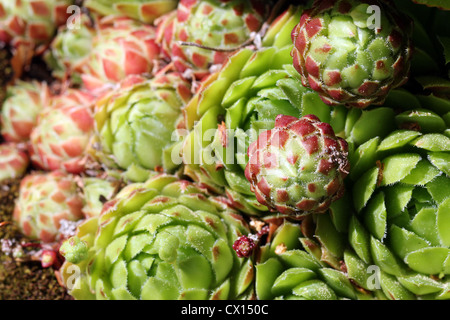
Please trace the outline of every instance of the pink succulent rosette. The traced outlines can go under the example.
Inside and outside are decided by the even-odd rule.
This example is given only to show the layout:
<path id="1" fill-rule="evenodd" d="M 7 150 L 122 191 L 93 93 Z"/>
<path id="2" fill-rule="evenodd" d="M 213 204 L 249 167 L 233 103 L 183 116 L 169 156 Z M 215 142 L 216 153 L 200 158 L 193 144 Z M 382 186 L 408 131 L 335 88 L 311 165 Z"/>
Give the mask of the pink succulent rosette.
<path id="1" fill-rule="evenodd" d="M 68 7 L 73 4 L 74 0 L 0 0 L 0 42 L 10 45 L 13 52 L 12 63 L 15 78 L 19 79 L 25 67 L 31 63 L 32 58 L 36 53 L 40 53 L 52 39 L 58 27 L 66 23 L 71 14 L 68 11 Z"/>
<path id="2" fill-rule="evenodd" d="M 94 129 L 93 109 L 94 97 L 90 94 L 84 91 L 76 89 L 68 89 L 68 90 L 52 99 L 50 106 L 46 108 L 39 114 L 37 124 L 31 133 L 29 145 L 29 151 L 33 166 L 40 169 L 49 171 L 56 170 L 61 170 L 70 173 L 76 174 L 82 172 L 84 169 L 86 157 L 85 152 L 89 144 L 90 139 Z"/>
<path id="3" fill-rule="evenodd" d="M 393 1 L 368 0 L 364 1 L 348 0 L 332 0 L 328 1 L 315 1 L 312 8 L 304 11 L 299 22 L 292 31 L 292 39 L 294 46 L 292 50 L 293 64 L 301 76 L 303 85 L 316 91 L 324 102 L 329 105 L 335 105 L 344 104 L 348 106 L 359 108 L 365 108 L 372 104 L 380 105 L 384 102 L 390 90 L 405 84 L 408 79 L 413 50 L 412 39 L 412 21 L 393 6 Z M 380 11 L 381 26 L 371 25 L 370 11 L 373 6 L 378 7 Z"/>
<path id="4" fill-rule="evenodd" d="M 226 0 L 208 0 L 204 1 L 192 0 L 181 0 L 178 5 L 177 10 L 169 14 L 158 21 L 158 38 L 161 44 L 163 58 L 170 60 L 179 72 L 190 72 L 195 78 L 200 80 L 208 76 L 211 72 L 210 68 L 215 65 L 222 65 L 234 51 L 251 39 L 252 35 L 260 30 L 268 13 L 267 3 L 259 0 L 236 0 L 232 1 Z"/>
<path id="5" fill-rule="evenodd" d="M 347 158 L 348 145 L 345 140 L 336 136 L 331 126 L 327 123 L 321 122 L 315 115 L 306 115 L 299 119 L 291 116 L 279 115 L 276 119 L 274 129 L 261 133 L 256 141 L 251 144 L 248 149 L 249 160 L 245 170 L 245 174 L 258 201 L 269 208 L 282 214 L 299 216 L 303 216 L 310 213 L 322 213 L 326 211 L 332 202 L 340 198 L 344 191 L 344 178 L 348 175 L 349 165 Z"/>
<path id="6" fill-rule="evenodd" d="M 13 179 L 20 178 L 24 175 L 29 165 L 29 158 L 27 152 L 19 148 L 18 144 L 12 143 L 4 143 L 0 145 L 0 181 L 4 181 L 9 179 Z"/>
<path id="7" fill-rule="evenodd" d="M 44 82 L 33 81 L 27 82 L 18 80 L 14 84 L 7 87 L 7 96 L 3 104 L 0 116 L 1 124 L 1 133 L 4 139 L 8 142 L 25 142 L 29 140 L 31 132 L 36 125 L 38 115 L 49 102 L 50 98 L 50 93 L 47 84 Z"/>
<path id="8" fill-rule="evenodd" d="M 151 74 L 153 70 L 160 53 L 160 48 L 156 41 L 156 28 L 125 17 L 110 17 L 109 16 L 100 20 L 98 24 L 99 30 L 97 36 L 93 38 L 92 49 L 82 70 L 82 78 L 84 86 L 89 90 L 102 92 L 107 87 L 118 83 L 129 75 Z"/>
<path id="9" fill-rule="evenodd" d="M 7 43 L 14 41 L 20 38 L 28 40 L 38 44 L 48 42 L 52 38 L 57 27 L 65 23 L 69 15 L 67 11 L 68 6 L 73 2 L 69 0 L 0 0 L 0 41 Z"/>
<path id="10" fill-rule="evenodd" d="M 84 205 L 84 201 L 78 190 L 78 187 L 73 175 L 67 174 L 60 171 L 54 171 L 52 172 L 34 172 L 24 177 L 20 185 L 19 193 L 14 211 L 13 218 L 25 236 L 47 243 L 61 240 L 62 235 L 60 229 L 62 220 L 73 221 L 83 220 L 84 216 L 82 209 Z"/>

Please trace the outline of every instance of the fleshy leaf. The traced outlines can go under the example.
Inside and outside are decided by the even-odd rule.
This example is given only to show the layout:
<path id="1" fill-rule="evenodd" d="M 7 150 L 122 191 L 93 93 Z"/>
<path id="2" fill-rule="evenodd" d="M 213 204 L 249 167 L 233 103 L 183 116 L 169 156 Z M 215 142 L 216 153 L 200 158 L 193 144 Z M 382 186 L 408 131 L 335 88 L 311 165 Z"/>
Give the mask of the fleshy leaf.
<path id="1" fill-rule="evenodd" d="M 281 295 L 290 293 L 290 291 L 302 282 L 316 278 L 316 274 L 311 270 L 304 268 L 290 268 L 285 271 L 281 274 L 278 277 L 273 284 L 272 291 L 275 296 L 279 296 Z"/>
<path id="2" fill-rule="evenodd" d="M 439 207 L 437 213 L 437 221 L 438 233 L 441 240 L 442 245 L 447 246 L 445 247 L 450 247 L 450 198 L 448 198 L 438 205 L 440 206 Z"/>
<path id="3" fill-rule="evenodd" d="M 364 208 L 375 190 L 376 186 L 377 186 L 379 169 L 377 168 L 372 168 L 359 178 L 355 183 L 353 189 L 353 200 L 355 208 L 359 212 Z"/>
<path id="4" fill-rule="evenodd" d="M 441 247 L 428 247 L 412 252 L 406 256 L 405 261 L 412 269 L 418 272 L 426 274 L 431 274 L 438 275 L 445 271 L 445 263 L 448 258 L 450 254 L 450 249 Z M 450 270 L 447 270 L 447 274 L 450 271 Z"/>
<path id="5" fill-rule="evenodd" d="M 382 174 L 383 178 L 381 182 L 382 186 L 390 185 L 400 181 L 410 173 L 416 166 L 422 157 L 416 154 L 397 154 L 384 159 L 383 162 L 384 167 L 382 170 Z"/>

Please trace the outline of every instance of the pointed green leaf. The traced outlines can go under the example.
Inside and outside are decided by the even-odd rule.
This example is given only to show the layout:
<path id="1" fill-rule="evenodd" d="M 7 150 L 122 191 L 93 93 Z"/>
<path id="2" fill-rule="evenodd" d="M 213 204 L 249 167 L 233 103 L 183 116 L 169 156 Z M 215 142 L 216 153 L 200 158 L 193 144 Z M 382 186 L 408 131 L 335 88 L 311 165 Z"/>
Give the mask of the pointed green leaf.
<path id="1" fill-rule="evenodd" d="M 313 279 L 317 277 L 315 273 L 311 270 L 304 268 L 291 268 L 288 269 L 278 276 L 273 285 L 272 289 L 272 293 L 276 296 L 278 296 L 290 293 L 296 286 L 305 281 Z"/>
<path id="2" fill-rule="evenodd" d="M 306 268 L 314 271 L 318 270 L 321 266 L 317 261 L 317 260 L 312 257 L 306 252 L 302 250 L 297 249 L 293 250 L 289 250 L 284 252 L 279 255 L 280 260 L 289 267 L 294 268 Z"/>
<path id="3" fill-rule="evenodd" d="M 449 100 L 444 98 L 438 97 L 432 94 L 426 96 L 424 95 L 417 95 L 417 96 L 424 108 L 432 110 L 440 115 L 443 115 L 449 112 L 450 112 L 450 102 Z"/>
<path id="4" fill-rule="evenodd" d="M 424 295 L 432 293 L 437 293 L 443 289 L 443 285 L 437 281 L 432 279 L 432 278 L 425 275 L 419 274 L 414 275 L 398 277 L 398 281 L 406 288 L 410 291 L 417 295 Z"/>
<path id="5" fill-rule="evenodd" d="M 402 259 L 405 259 L 408 254 L 412 252 L 420 249 L 425 248 L 430 246 L 428 242 L 420 237 L 414 233 L 403 228 L 401 228 L 395 225 L 392 225 L 389 231 L 389 237 L 388 242 L 390 247 L 394 253 Z"/>
<path id="6" fill-rule="evenodd" d="M 299 239 L 301 235 L 300 225 L 285 221 L 276 231 L 272 240 L 271 245 L 271 251 L 275 253 L 277 246 L 282 245 L 286 246 L 287 250 L 298 248 L 300 244 Z"/>
<path id="7" fill-rule="evenodd" d="M 374 290 L 374 286 L 376 285 L 377 279 L 373 279 L 374 277 L 376 278 L 376 274 L 374 275 L 370 272 L 369 265 L 362 261 L 353 251 L 347 250 L 344 253 L 344 260 L 347 271 L 348 278 L 354 281 L 358 285 L 363 288 L 367 290 Z"/>
<path id="8" fill-rule="evenodd" d="M 411 269 L 421 273 L 428 274 L 437 275 L 445 271 L 445 261 L 449 258 L 450 252 L 449 248 L 437 247 L 428 247 L 412 252 L 406 256 L 405 261 Z"/>
<path id="9" fill-rule="evenodd" d="M 393 276 L 384 272 L 380 272 L 380 284 L 383 291 L 388 298 L 392 300 L 415 300 L 415 296 L 411 292 L 401 285 L 401 283 Z"/>
<path id="10" fill-rule="evenodd" d="M 402 275 L 404 271 L 404 268 L 401 263 L 390 250 L 387 246 L 380 241 L 371 236 L 371 250 L 374 263 L 378 266 L 385 272 L 393 275 L 398 276 Z"/>
<path id="11" fill-rule="evenodd" d="M 349 159 L 351 166 L 351 168 L 349 177 L 353 180 L 355 180 L 362 175 L 362 174 L 375 165 L 377 154 L 376 152 L 381 139 L 379 137 L 375 137 L 364 143 L 359 146 L 354 152 L 350 154 Z"/>
<path id="12" fill-rule="evenodd" d="M 445 199 L 449 197 L 448 189 L 449 191 L 450 189 L 450 179 L 447 177 L 442 175 L 437 177 L 426 185 L 426 188 L 429 193 L 436 202 L 436 203 L 440 203 L 444 201 Z"/>
<path id="13" fill-rule="evenodd" d="M 440 174 L 440 171 L 427 160 L 423 158 L 417 165 L 406 177 L 401 180 L 402 183 L 413 185 L 424 185 L 434 179 L 438 175 Z"/>
<path id="14" fill-rule="evenodd" d="M 413 195 L 414 186 L 408 185 L 397 184 L 385 189 L 386 206 L 388 215 L 387 214 L 388 219 L 392 219 L 400 216 L 412 199 Z"/>
<path id="15" fill-rule="evenodd" d="M 298 296 L 302 297 L 309 300 L 336 300 L 337 296 L 330 287 L 323 282 L 319 280 L 310 280 L 300 283 L 298 286 L 294 288 L 293 293 Z"/>
<path id="16" fill-rule="evenodd" d="M 346 244 L 345 238 L 343 233 L 339 233 L 334 226 L 329 215 L 318 215 L 316 222 L 316 229 L 315 236 L 322 246 L 322 250 L 326 250 L 331 253 L 334 257 L 341 258 Z"/>
<path id="17" fill-rule="evenodd" d="M 382 162 L 384 166 L 382 174 L 383 177 L 380 185 L 384 186 L 392 184 L 398 182 L 408 175 L 416 166 L 421 159 L 420 155 L 414 154 L 398 154 L 385 158 Z"/>
<path id="18" fill-rule="evenodd" d="M 112 241 L 111 242 L 107 247 L 105 251 L 105 255 L 106 267 L 109 268 L 119 257 L 122 253 L 124 249 L 127 244 L 128 239 L 128 235 L 124 235 L 122 236 L 117 238 Z"/>
<path id="19" fill-rule="evenodd" d="M 379 168 L 374 167 L 362 175 L 355 183 L 353 189 L 353 200 L 355 209 L 359 212 L 365 207 L 368 201 L 377 187 Z"/>
<path id="20" fill-rule="evenodd" d="M 349 242 L 352 247 L 360 259 L 362 259 L 365 263 L 370 264 L 372 261 L 370 249 L 370 235 L 369 233 L 358 220 L 354 215 L 350 220 L 349 229 Z"/>
<path id="21" fill-rule="evenodd" d="M 251 260 L 247 258 L 247 260 L 243 265 L 241 268 L 237 277 L 236 284 L 236 289 L 237 287 L 236 294 L 239 296 L 245 292 L 253 283 L 254 281 L 254 266 Z"/>
<path id="22" fill-rule="evenodd" d="M 407 145 L 416 138 L 422 134 L 418 131 L 406 130 L 396 130 L 390 134 L 386 138 L 382 140 L 378 148 L 378 151 L 386 151 L 403 147 Z"/>
<path id="23" fill-rule="evenodd" d="M 222 102 L 222 106 L 226 108 L 230 107 L 232 105 L 237 101 L 243 97 L 246 96 L 249 90 L 252 86 L 255 81 L 256 77 L 252 75 L 252 77 L 243 78 L 233 82 L 228 88 L 224 95 Z"/>
<path id="24" fill-rule="evenodd" d="M 447 246 L 445 247 L 450 247 L 450 197 L 439 204 L 439 207 L 437 213 L 437 222 L 438 232 L 442 245 Z"/>
<path id="25" fill-rule="evenodd" d="M 426 109 L 416 109 L 414 110 L 406 111 L 402 113 L 395 116 L 396 125 L 401 128 L 407 125 L 411 124 L 418 125 L 422 133 L 442 132 L 446 127 L 444 120 L 437 114 Z"/>
<path id="26" fill-rule="evenodd" d="M 437 208 L 433 207 L 425 207 L 420 210 L 414 217 L 410 224 L 411 230 L 420 236 L 428 241 L 434 246 L 440 246 L 440 239 L 438 234 L 437 217 Z"/>
<path id="27" fill-rule="evenodd" d="M 424 149 L 430 151 L 450 151 L 450 138 L 442 134 L 434 133 L 431 133 L 423 135 L 416 140 L 414 141 L 414 145 L 419 148 Z"/>
<path id="28" fill-rule="evenodd" d="M 386 210 L 384 192 L 379 192 L 370 199 L 366 207 L 363 212 L 364 224 L 370 233 L 376 238 L 381 241 L 385 236 L 387 225 L 387 215 Z"/>
<path id="29" fill-rule="evenodd" d="M 240 79 L 247 77 L 261 74 L 267 70 L 267 66 L 271 64 L 273 57 L 276 52 L 276 49 L 272 47 L 273 48 L 264 48 L 261 50 L 255 51 L 242 68 L 240 74 Z"/>
<path id="30" fill-rule="evenodd" d="M 450 153 L 444 152 L 430 152 L 428 158 L 429 161 L 440 170 L 444 172 L 449 178 L 450 176 Z"/>
<path id="31" fill-rule="evenodd" d="M 263 263 L 261 263 L 256 265 L 256 288 L 255 286 L 257 296 L 259 300 L 269 300 L 274 298 L 272 291 L 273 284 L 278 276 L 280 275 L 283 270 L 283 266 L 281 264 L 276 258 L 271 258 Z"/>
<path id="32" fill-rule="evenodd" d="M 354 287 L 348 278 L 343 272 L 330 268 L 323 268 L 319 270 L 320 277 L 335 291 L 338 296 L 343 297 L 350 299 L 356 299 L 356 292 Z"/>
<path id="33" fill-rule="evenodd" d="M 366 110 L 362 112 L 361 116 L 354 124 L 350 134 L 352 142 L 353 141 L 358 145 L 359 145 L 375 137 L 383 138 L 396 129 L 394 118 L 395 115 L 393 109 L 384 107 L 380 107 L 368 111 Z"/>

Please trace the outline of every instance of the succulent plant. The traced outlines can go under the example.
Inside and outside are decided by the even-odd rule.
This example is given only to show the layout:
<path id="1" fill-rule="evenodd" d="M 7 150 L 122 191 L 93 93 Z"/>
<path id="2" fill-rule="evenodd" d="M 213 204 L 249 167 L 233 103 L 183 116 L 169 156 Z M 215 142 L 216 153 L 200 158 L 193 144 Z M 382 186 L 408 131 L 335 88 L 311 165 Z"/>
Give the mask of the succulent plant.
<path id="1" fill-rule="evenodd" d="M 81 82 L 81 74 L 83 66 L 92 49 L 92 42 L 96 34 L 95 23 L 87 14 L 81 14 L 79 20 L 75 20 L 76 25 L 64 25 L 59 28 L 49 47 L 44 54 L 44 59 L 51 69 L 54 77 L 63 81 L 69 77 L 72 82 L 77 84 Z"/>
<path id="2" fill-rule="evenodd" d="M 41 0 L 22 0 L 18 1 L 2 0 L 0 3 L 0 40 L 6 43 L 14 42 L 15 43 L 22 41 L 29 42 L 36 44 L 48 43 L 53 37 L 57 27 L 65 23 L 68 17 L 67 8 L 74 2 L 70 0 L 59 0 L 55 1 Z"/>
<path id="3" fill-rule="evenodd" d="M 29 152 L 33 165 L 37 168 L 45 170 L 60 170 L 76 174 L 84 170 L 86 158 L 86 152 L 92 135 L 94 131 L 94 124 L 93 111 L 94 97 L 90 94 L 82 90 L 70 88 L 56 96 L 52 97 L 50 104 L 39 113 L 36 125 L 31 132 L 29 144 Z"/>
<path id="4" fill-rule="evenodd" d="M 290 35 L 303 11 L 303 7 L 291 6 L 271 25 L 262 41 L 262 48 L 257 50 L 245 48 L 231 56 L 219 72 L 215 73 L 203 82 L 197 93 L 186 106 L 185 111 L 186 126 L 190 131 L 183 142 L 182 155 L 184 166 L 184 173 L 198 183 L 212 192 L 221 194 L 225 193 L 237 208 L 248 214 L 261 214 L 268 213 L 268 208 L 257 201 L 255 195 L 251 190 L 250 182 L 245 178 L 245 168 L 249 160 L 247 153 L 249 146 L 256 141 L 260 133 L 274 128 L 276 116 L 281 115 L 299 118 L 303 115 L 314 114 L 323 122 L 329 123 L 337 134 L 344 130 L 346 112 L 340 108 L 332 109 L 322 102 L 316 92 L 302 86 L 299 75 L 292 65 L 291 51 L 293 46 Z"/>
<path id="5" fill-rule="evenodd" d="M 180 129 L 184 128 L 182 108 L 191 96 L 190 83 L 179 74 L 174 72 L 157 74 L 154 78 L 148 79 L 143 77 L 129 76 L 121 83 L 121 87 L 97 101 L 95 118 L 96 124 L 95 142 L 93 144 L 93 153 L 96 159 L 109 168 L 117 168 L 125 171 L 126 178 L 132 181 L 145 181 L 149 171 L 172 171 L 179 166 L 172 159 L 172 150 L 178 138 L 173 136 Z"/>
<path id="6" fill-rule="evenodd" d="M 15 83 L 7 86 L 6 97 L 1 110 L 1 133 L 3 138 L 9 142 L 25 142 L 29 141 L 31 132 L 36 125 L 38 114 L 49 104 L 50 98 L 50 93 L 46 82 L 39 82 L 35 80 L 27 82 L 18 79 Z"/>
<path id="7" fill-rule="evenodd" d="M 31 239 L 49 243 L 62 240 L 63 237 L 59 229 L 63 220 L 72 221 L 82 220 L 84 217 L 82 210 L 84 204 L 83 199 L 80 195 L 74 176 L 58 171 L 50 172 L 34 172 L 27 175 L 22 179 L 20 186 L 19 193 L 14 210 L 13 219 L 25 236 Z"/>
<path id="8" fill-rule="evenodd" d="M 312 213 L 323 213 L 327 211 L 332 202 L 340 198 L 345 191 L 344 179 L 349 172 L 348 147 L 344 139 L 336 137 L 331 125 L 321 122 L 315 115 L 305 115 L 300 119 L 290 116 L 280 115 L 275 118 L 274 128 L 261 133 L 256 141 L 249 146 L 248 153 L 249 159 L 245 171 L 245 176 L 251 184 L 251 189 L 260 203 L 268 207 L 273 211 L 290 216 L 300 217 Z"/>
<path id="9" fill-rule="evenodd" d="M 409 18 L 396 9 L 393 4 L 376 0 L 363 2 L 351 0 L 335 0 L 333 1 L 318 1 L 308 10 L 304 12 L 299 23 L 292 31 L 292 39 L 295 47 L 292 52 L 295 68 L 301 74 L 303 84 L 317 91 L 325 102 L 330 105 L 343 104 L 354 107 L 363 108 L 369 105 L 382 103 L 389 90 L 407 82 L 412 54 L 411 34 L 412 30 L 412 24 Z"/>
<path id="10" fill-rule="evenodd" d="M 159 27 L 165 35 L 162 47 L 170 48 L 165 52 L 178 71 L 183 72 L 188 71 L 197 79 L 202 79 L 210 74 L 210 68 L 214 65 L 222 65 L 235 50 L 249 41 L 255 32 L 259 31 L 268 15 L 267 2 L 256 0 L 249 1 L 235 0 L 230 1 L 218 0 L 197 1 L 181 0 L 178 5 L 176 13 L 169 15 L 169 21 L 163 19 L 163 27 Z"/>
<path id="11" fill-rule="evenodd" d="M 2 143 L 0 146 L 0 181 L 4 182 L 13 179 L 21 179 L 25 174 L 28 168 L 29 164 L 29 158 L 27 153 L 25 150 L 21 150 L 17 144 L 13 143 Z"/>
<path id="12" fill-rule="evenodd" d="M 155 65 L 155 61 L 159 58 L 160 48 L 155 40 L 156 30 L 153 26 L 141 23 L 132 19 L 124 17 L 114 17 L 108 16 L 98 21 L 97 25 L 98 31 L 92 42 L 92 49 L 81 71 L 83 84 L 89 90 L 98 91 L 102 92 L 107 87 L 116 84 L 129 75 L 152 74 Z"/>
<path id="13" fill-rule="evenodd" d="M 448 215 L 450 211 L 447 190 L 450 173 L 448 169 L 450 145 L 450 138 L 440 133 L 425 133 L 404 129 L 395 131 L 383 140 L 375 138 L 375 148 L 369 149 L 362 145 L 358 161 L 365 163 L 366 170 L 356 178 L 352 190 L 353 202 L 356 213 L 351 219 L 349 227 L 349 242 L 359 258 L 366 264 L 375 264 L 382 272 L 381 283 L 382 289 L 388 291 L 383 286 L 383 277 L 397 284 L 399 290 L 387 295 L 393 298 L 407 298 L 413 296 L 431 296 L 436 299 L 448 299 L 448 259 L 450 255 L 448 237 Z"/>
<path id="14" fill-rule="evenodd" d="M 62 278 L 71 295 L 77 299 L 163 299 L 167 300 L 184 299 L 233 299 L 244 297 L 250 293 L 253 271 L 253 265 L 249 259 L 238 258 L 232 248 L 233 240 L 249 231 L 242 217 L 217 198 L 209 198 L 200 190 L 189 182 L 164 174 L 151 177 L 146 183 L 135 183 L 126 187 L 111 201 L 105 204 L 102 214 L 98 217 L 89 219 L 79 226 L 76 237 L 68 240 L 62 246 L 66 261 L 61 270 Z M 79 270 L 79 277 L 70 277 L 75 267 Z"/>
<path id="15" fill-rule="evenodd" d="M 111 1 L 105 0 L 87 0 L 82 4 L 91 11 L 104 16 L 116 15 L 117 16 L 126 16 L 140 21 L 149 24 L 153 23 L 157 18 L 175 9 L 178 2 L 177 0 L 115 0 Z"/>

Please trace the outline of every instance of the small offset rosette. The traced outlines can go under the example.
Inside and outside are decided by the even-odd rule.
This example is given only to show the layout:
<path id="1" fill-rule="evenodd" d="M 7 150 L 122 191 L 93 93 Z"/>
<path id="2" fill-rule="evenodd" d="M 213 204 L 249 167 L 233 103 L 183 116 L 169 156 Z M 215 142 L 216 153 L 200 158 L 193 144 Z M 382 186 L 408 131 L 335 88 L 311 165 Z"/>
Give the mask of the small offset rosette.
<path id="1" fill-rule="evenodd" d="M 381 104 L 390 90 L 405 83 L 408 78 L 412 54 L 412 24 L 410 19 L 402 14 L 393 4 L 385 1 L 373 0 L 363 2 L 352 0 L 334 0 L 332 1 L 316 1 L 312 8 L 304 12 L 298 24 L 292 31 L 292 39 L 294 46 L 292 53 L 294 66 L 301 76 L 303 85 L 311 88 L 319 93 L 323 101 L 330 105 L 343 104 L 359 108 L 364 108 L 372 104 Z"/>
<path id="2" fill-rule="evenodd" d="M 344 179 L 347 175 L 349 170 L 349 163 L 347 159 L 347 144 L 345 140 L 335 136 L 333 129 L 329 124 L 321 122 L 316 116 L 306 115 L 299 119 L 291 116 L 279 115 L 276 119 L 274 129 L 263 132 L 256 141 L 251 144 L 248 150 L 249 159 L 245 171 L 246 177 L 251 184 L 251 188 L 260 203 L 284 215 L 301 216 L 311 213 L 324 213 L 329 207 L 332 202 L 340 198 L 345 190 Z"/>
<path id="3" fill-rule="evenodd" d="M 83 219 L 84 215 L 82 210 L 84 203 L 83 199 L 80 194 L 73 175 L 67 174 L 60 171 L 54 171 L 49 173 L 43 172 L 35 172 L 25 176 L 22 180 L 19 191 L 19 196 L 16 201 L 13 218 L 24 235 L 30 239 L 37 240 L 47 243 L 59 241 L 63 239 L 64 235 L 60 230 L 63 220 L 70 221 L 77 221 Z"/>
<path id="4" fill-rule="evenodd" d="M 28 155 L 25 151 L 20 149 L 18 145 L 14 143 L 4 143 L 0 145 L 0 181 L 3 182 L 7 181 L 11 179 L 19 179 L 25 174 L 30 162 Z"/>

